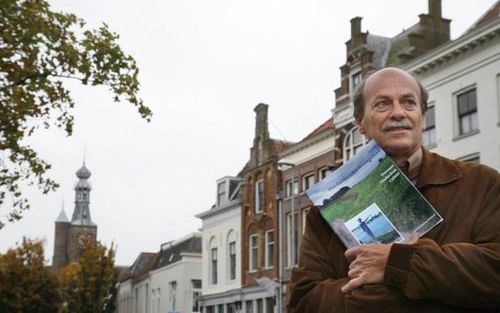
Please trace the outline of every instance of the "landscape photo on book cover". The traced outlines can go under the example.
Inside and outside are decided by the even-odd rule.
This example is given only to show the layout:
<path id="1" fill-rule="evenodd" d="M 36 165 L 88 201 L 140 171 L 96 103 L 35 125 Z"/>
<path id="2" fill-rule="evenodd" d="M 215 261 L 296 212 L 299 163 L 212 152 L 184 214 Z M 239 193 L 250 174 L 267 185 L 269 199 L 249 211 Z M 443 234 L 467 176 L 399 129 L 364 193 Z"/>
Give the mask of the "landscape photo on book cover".
<path id="1" fill-rule="evenodd" d="M 311 187 L 307 192 L 308 196 L 347 247 L 365 243 L 387 243 L 407 241 L 415 230 L 420 237 L 441 221 L 441 217 L 379 146 L 372 140 L 353 158 L 320 182 Z"/>

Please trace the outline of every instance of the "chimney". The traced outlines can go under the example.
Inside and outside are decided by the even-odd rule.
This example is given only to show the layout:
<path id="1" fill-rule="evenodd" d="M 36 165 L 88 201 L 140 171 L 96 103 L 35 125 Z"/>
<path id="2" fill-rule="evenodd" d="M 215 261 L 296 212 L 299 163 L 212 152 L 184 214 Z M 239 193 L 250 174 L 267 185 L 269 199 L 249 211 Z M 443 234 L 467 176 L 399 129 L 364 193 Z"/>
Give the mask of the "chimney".
<path id="1" fill-rule="evenodd" d="M 429 15 L 435 18 L 441 18 L 442 16 L 441 4 L 441 0 L 428 0 L 428 3 Z"/>
<path id="2" fill-rule="evenodd" d="M 350 20 L 351 24 L 351 38 L 353 38 L 361 33 L 361 22 L 362 18 L 360 17 L 355 17 Z"/>
<path id="3" fill-rule="evenodd" d="M 259 138 L 265 141 L 265 140 L 269 139 L 268 122 L 268 105 L 263 103 L 259 103 L 254 109 L 256 116 L 255 138 L 255 139 Z"/>

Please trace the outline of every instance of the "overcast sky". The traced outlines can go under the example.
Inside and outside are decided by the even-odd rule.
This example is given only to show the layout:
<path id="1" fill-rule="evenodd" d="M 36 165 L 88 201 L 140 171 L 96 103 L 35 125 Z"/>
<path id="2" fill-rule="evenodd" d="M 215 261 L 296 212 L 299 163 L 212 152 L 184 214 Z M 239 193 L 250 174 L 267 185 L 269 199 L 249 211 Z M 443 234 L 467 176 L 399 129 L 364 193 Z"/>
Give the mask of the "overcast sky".
<path id="1" fill-rule="evenodd" d="M 111 1 L 93 0 L 77 1 L 51 0 L 52 9 L 75 13 L 86 20 L 92 28 L 104 22 L 119 34 L 122 48 L 136 59 L 140 68 L 141 96 L 154 112 L 152 123 L 142 120 L 131 105 L 114 103 L 106 88 L 83 88 L 77 85 L 70 85 L 76 102 L 74 135 L 68 138 L 60 130 L 40 131 L 29 141 L 42 157 L 54 166 L 49 174 L 62 185 L 57 191 L 45 196 L 35 190 L 25 190 L 32 202 L 32 208 L 21 221 L 5 226 L 0 232 L 0 252 L 4 251 L 26 236 L 46 240 L 46 258 L 51 260 L 53 250 L 54 222 L 63 205 L 69 218 L 73 211 L 75 173 L 81 166 L 85 154 L 86 165 L 92 173 L 91 214 L 93 221 L 98 224 L 98 238 L 107 245 L 114 241 L 118 247 L 117 264 L 130 265 L 141 251 L 154 252 L 159 250 L 161 243 L 181 237 L 201 227 L 201 221 L 193 216 L 209 209 L 215 200 L 215 180 L 226 175 L 236 175 L 248 159 L 254 133 L 254 107 L 261 102 L 269 104 L 270 132 L 272 137 L 297 142 L 330 117 L 334 102 L 333 90 L 339 87 L 339 67 L 345 63 L 345 43 L 350 37 L 350 18 L 362 16 L 362 30 L 378 35 L 391 37 L 418 22 L 418 14 L 427 13 L 427 1 L 374 0 L 301 0 L 217 0 Z M 443 0 L 443 16 L 452 20 L 451 27 L 452 38 L 458 37 L 497 0 Z M 6 208 L 0 208 L 0 215 L 6 214 Z"/>

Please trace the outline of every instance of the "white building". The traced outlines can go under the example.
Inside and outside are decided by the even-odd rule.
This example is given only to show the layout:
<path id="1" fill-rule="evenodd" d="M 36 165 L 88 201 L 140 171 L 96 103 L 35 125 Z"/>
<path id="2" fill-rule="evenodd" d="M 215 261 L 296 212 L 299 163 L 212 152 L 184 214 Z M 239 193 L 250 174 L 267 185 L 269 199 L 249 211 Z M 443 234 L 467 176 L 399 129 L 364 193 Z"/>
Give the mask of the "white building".
<path id="1" fill-rule="evenodd" d="M 163 244 L 158 253 L 142 253 L 133 264 L 125 273 L 120 281 L 118 293 L 118 313 L 200 313 L 198 301 L 201 294 L 201 233 L 196 232 L 174 241 Z"/>
<path id="2" fill-rule="evenodd" d="M 124 272 L 120 278 L 118 293 L 118 303 L 117 307 L 119 313 L 129 313 L 150 312 L 148 308 L 149 289 L 148 287 L 150 278 L 149 271 L 155 263 L 157 255 L 156 253 L 150 253 L 142 252 L 137 258 L 131 267 Z"/>
<path id="3" fill-rule="evenodd" d="M 427 128 L 424 134 L 424 143 L 430 149 L 450 158 L 483 163 L 500 171 L 500 16 L 500 1 L 493 5 L 468 31 L 458 38 L 428 53 L 406 65 L 405 69 L 415 72 L 419 77 L 429 93 L 429 104 L 430 108 L 427 113 Z"/>
<path id="4" fill-rule="evenodd" d="M 202 288 L 201 304 L 205 313 L 231 313 L 240 312 L 241 304 L 241 204 L 239 194 L 241 178 L 227 176 L 217 180 L 216 204 L 209 210 L 196 216 L 202 220 Z"/>

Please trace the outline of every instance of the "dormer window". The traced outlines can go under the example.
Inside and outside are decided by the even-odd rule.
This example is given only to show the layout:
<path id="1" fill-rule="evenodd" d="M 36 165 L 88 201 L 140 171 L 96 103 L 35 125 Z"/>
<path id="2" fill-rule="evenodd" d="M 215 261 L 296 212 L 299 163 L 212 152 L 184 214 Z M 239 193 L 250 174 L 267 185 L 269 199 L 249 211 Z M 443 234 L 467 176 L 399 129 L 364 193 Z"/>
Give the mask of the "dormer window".
<path id="1" fill-rule="evenodd" d="M 227 197 L 226 196 L 226 181 L 222 181 L 217 184 L 217 205 L 220 206 L 225 203 Z"/>

